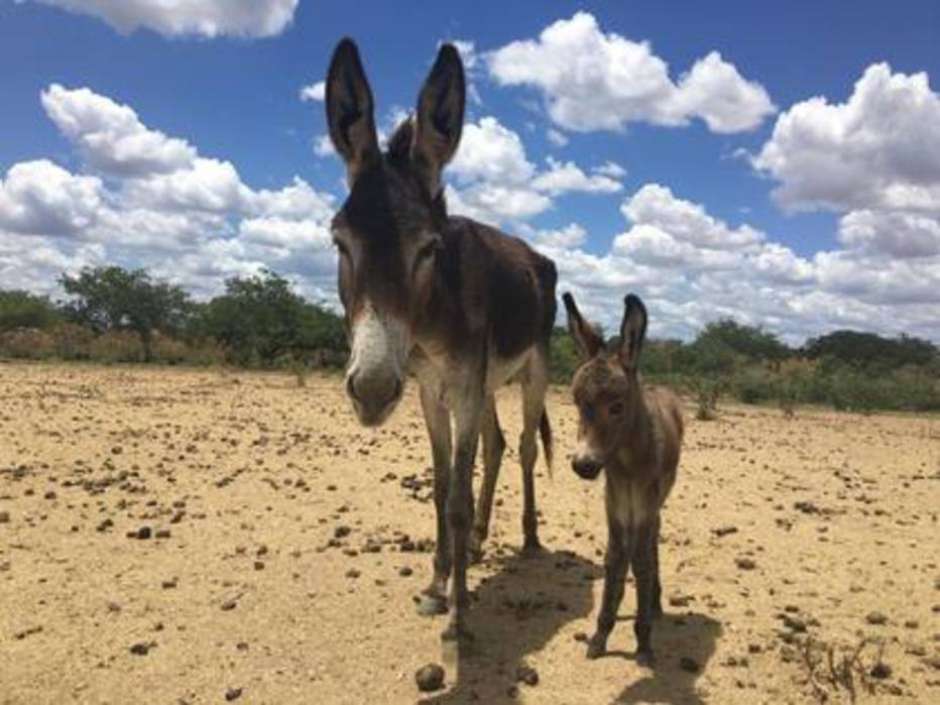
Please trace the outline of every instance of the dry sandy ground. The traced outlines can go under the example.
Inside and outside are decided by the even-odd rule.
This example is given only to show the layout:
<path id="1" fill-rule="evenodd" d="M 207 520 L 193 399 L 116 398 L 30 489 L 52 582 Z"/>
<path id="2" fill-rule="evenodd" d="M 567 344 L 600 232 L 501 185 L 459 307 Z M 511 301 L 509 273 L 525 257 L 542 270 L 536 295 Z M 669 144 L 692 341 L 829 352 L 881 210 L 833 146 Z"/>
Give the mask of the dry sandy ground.
<path id="1" fill-rule="evenodd" d="M 668 615 L 656 627 L 657 669 L 642 669 L 633 660 L 633 589 L 629 586 L 608 658 L 586 661 L 582 634 L 591 630 L 600 598 L 604 528 L 601 484 L 580 482 L 566 466 L 576 428 L 566 389 L 553 389 L 549 402 L 558 444 L 558 466 L 551 482 L 540 465 L 538 487 L 545 555 L 527 560 L 516 555 L 520 540 L 520 473 L 514 451 L 506 454 L 486 562 L 472 569 L 474 653 L 443 653 L 439 637 L 445 619 L 418 617 L 412 599 L 428 581 L 434 518 L 426 469 L 429 453 L 413 389 L 388 426 L 376 432 L 357 428 L 336 377 L 312 377 L 303 389 L 288 375 L 0 364 L 0 703 L 160 703 L 460 703 L 793 703 L 850 700 L 824 661 L 810 675 L 805 642 L 832 644 L 838 663 L 866 636 L 875 642 L 862 650 L 852 678 L 860 702 L 940 703 L 940 418 L 861 416 L 806 409 L 786 421 L 778 410 L 726 407 L 717 422 L 690 421 L 679 481 L 665 512 L 662 574 Z M 413 672 L 427 662 L 442 662 L 447 671 L 445 688 L 429 696 L 418 693 Z M 520 421 L 515 393 L 508 389 L 499 404 L 508 439 L 516 438 Z M 520 664 L 537 670 L 537 685 L 516 681 Z M 135 538 L 145 526 L 151 538 Z"/>

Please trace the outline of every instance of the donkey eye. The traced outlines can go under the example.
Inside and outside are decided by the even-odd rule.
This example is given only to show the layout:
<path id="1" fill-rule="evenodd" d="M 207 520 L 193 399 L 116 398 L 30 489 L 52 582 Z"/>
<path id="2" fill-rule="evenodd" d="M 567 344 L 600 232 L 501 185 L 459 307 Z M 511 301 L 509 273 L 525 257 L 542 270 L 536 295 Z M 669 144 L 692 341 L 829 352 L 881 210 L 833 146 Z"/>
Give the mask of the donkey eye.
<path id="1" fill-rule="evenodd" d="M 338 240 L 334 240 L 334 243 L 337 249 L 342 256 L 347 257 L 349 256 L 349 252 L 347 247 L 342 241 Z"/>
<path id="2" fill-rule="evenodd" d="M 614 416 L 618 416 L 622 414 L 624 410 L 624 404 L 621 402 L 614 402 L 609 408 L 610 415 Z"/>
<path id="3" fill-rule="evenodd" d="M 422 261 L 434 255 L 437 249 L 437 242 L 432 242 L 425 245 L 418 251 L 417 258 L 418 261 Z"/>

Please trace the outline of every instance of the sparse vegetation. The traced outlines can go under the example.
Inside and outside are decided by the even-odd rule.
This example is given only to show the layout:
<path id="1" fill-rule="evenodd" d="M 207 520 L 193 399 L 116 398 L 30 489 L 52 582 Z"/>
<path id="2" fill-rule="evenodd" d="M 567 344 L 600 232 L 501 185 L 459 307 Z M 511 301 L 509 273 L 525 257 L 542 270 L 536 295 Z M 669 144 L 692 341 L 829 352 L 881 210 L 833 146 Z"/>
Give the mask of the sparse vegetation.
<path id="1" fill-rule="evenodd" d="M 28 359 L 90 360 L 109 363 L 143 362 L 286 369 L 293 373 L 302 387 L 308 370 L 343 367 L 348 351 L 343 319 L 326 306 L 308 301 L 294 291 L 286 279 L 272 271 L 226 280 L 224 293 L 204 302 L 196 302 L 184 289 L 156 280 L 143 270 L 128 271 L 118 267 L 98 267 L 59 279 L 71 297 L 62 303 L 22 291 L 0 291 L 0 356 Z M 859 331 L 837 331 L 809 339 L 800 349 L 787 346 L 773 332 L 727 319 L 707 324 L 693 341 L 650 340 L 645 349 L 643 371 L 647 381 L 674 387 L 693 397 L 698 418 L 715 419 L 720 395 L 749 404 L 777 405 L 787 419 L 793 417 L 801 404 L 825 405 L 840 410 L 868 413 L 876 410 L 940 411 L 940 350 L 931 342 L 904 335 L 894 339 Z M 567 384 L 578 364 L 578 356 L 567 330 L 558 327 L 551 337 L 551 372 L 553 381 Z"/>

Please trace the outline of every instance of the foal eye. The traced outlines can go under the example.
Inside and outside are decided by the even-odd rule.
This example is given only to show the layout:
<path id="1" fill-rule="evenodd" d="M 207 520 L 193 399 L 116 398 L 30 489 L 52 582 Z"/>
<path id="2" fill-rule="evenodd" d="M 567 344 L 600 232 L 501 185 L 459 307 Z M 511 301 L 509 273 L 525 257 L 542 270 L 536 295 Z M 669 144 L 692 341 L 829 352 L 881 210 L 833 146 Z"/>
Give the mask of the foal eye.
<path id="1" fill-rule="evenodd" d="M 614 416 L 618 416 L 623 413 L 624 409 L 623 403 L 619 402 L 615 402 L 609 407 L 609 411 L 610 415 Z"/>
<path id="2" fill-rule="evenodd" d="M 334 243 L 337 249 L 341 255 L 346 256 L 350 255 L 348 249 L 344 243 L 338 240 L 335 240 Z"/>

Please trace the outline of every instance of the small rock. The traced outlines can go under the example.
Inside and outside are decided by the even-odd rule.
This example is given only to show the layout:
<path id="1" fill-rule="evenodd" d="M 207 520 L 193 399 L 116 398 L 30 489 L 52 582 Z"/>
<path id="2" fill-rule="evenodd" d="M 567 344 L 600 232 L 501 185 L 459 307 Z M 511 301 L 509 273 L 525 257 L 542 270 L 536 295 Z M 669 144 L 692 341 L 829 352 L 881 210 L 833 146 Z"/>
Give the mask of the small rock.
<path id="1" fill-rule="evenodd" d="M 254 564 L 254 569 L 257 571 L 264 570 L 266 564 L 262 561 L 255 561 Z"/>
<path id="2" fill-rule="evenodd" d="M 588 639 L 588 635 L 584 632 L 576 632 L 573 637 L 575 641 L 582 642 L 586 642 Z"/>
<path id="3" fill-rule="evenodd" d="M 518 666 L 516 672 L 516 682 L 522 682 L 529 686 L 536 686 L 539 681 L 539 676 L 537 671 L 532 667 L 523 663 L 522 665 Z"/>
<path id="4" fill-rule="evenodd" d="M 699 671 L 700 667 L 696 660 L 688 656 L 684 656 L 680 658 L 679 664 L 681 669 L 687 672 L 692 673 L 696 673 Z"/>
<path id="5" fill-rule="evenodd" d="M 10 515 L 8 511 L 3 511 L 1 512 L 0 513 L 0 524 L 5 524 L 10 522 Z"/>
<path id="6" fill-rule="evenodd" d="M 170 529 L 161 529 L 156 531 L 155 536 L 158 539 L 165 539 L 170 538 L 171 534 Z"/>
<path id="7" fill-rule="evenodd" d="M 150 539 L 152 535 L 152 531 L 150 527 L 146 526 L 142 526 L 137 530 L 134 537 L 140 540 L 145 540 Z"/>
<path id="8" fill-rule="evenodd" d="M 891 667 L 880 661 L 871 668 L 870 675 L 874 678 L 883 680 L 890 677 L 892 673 Z"/>
<path id="9" fill-rule="evenodd" d="M 721 537 L 735 533 L 738 531 L 737 527 L 732 525 L 725 525 L 712 529 L 712 531 L 716 537 Z"/>
<path id="10" fill-rule="evenodd" d="M 444 669 L 440 665 L 432 663 L 421 667 L 415 674 L 416 684 L 421 692 L 433 692 L 443 687 L 445 675 Z"/>
<path id="11" fill-rule="evenodd" d="M 352 579 L 356 579 L 361 576 L 361 572 L 356 569 L 351 569 L 346 572 L 346 577 Z"/>
<path id="12" fill-rule="evenodd" d="M 130 653 L 136 655 L 142 656 L 147 655 L 149 651 L 154 645 L 154 643 L 140 642 L 133 644 L 130 648 Z"/>
<path id="13" fill-rule="evenodd" d="M 404 566 L 399 569 L 399 575 L 402 577 L 410 577 L 413 573 L 413 569 L 408 566 Z"/>
<path id="14" fill-rule="evenodd" d="M 752 559 L 748 557 L 739 557 L 735 559 L 736 566 L 742 570 L 752 570 L 756 568 L 756 562 Z"/>
<path id="15" fill-rule="evenodd" d="M 243 691 L 242 688 L 228 688 L 225 693 L 225 700 L 229 702 L 233 701 L 237 699 L 241 696 Z"/>
<path id="16" fill-rule="evenodd" d="M 237 604 L 236 600 L 232 599 L 222 603 L 221 608 L 224 611 L 229 611 L 234 610 Z"/>
<path id="17" fill-rule="evenodd" d="M 875 611 L 870 613 L 865 617 L 868 624 L 875 625 L 883 625 L 887 623 L 887 617 L 882 613 Z"/>

